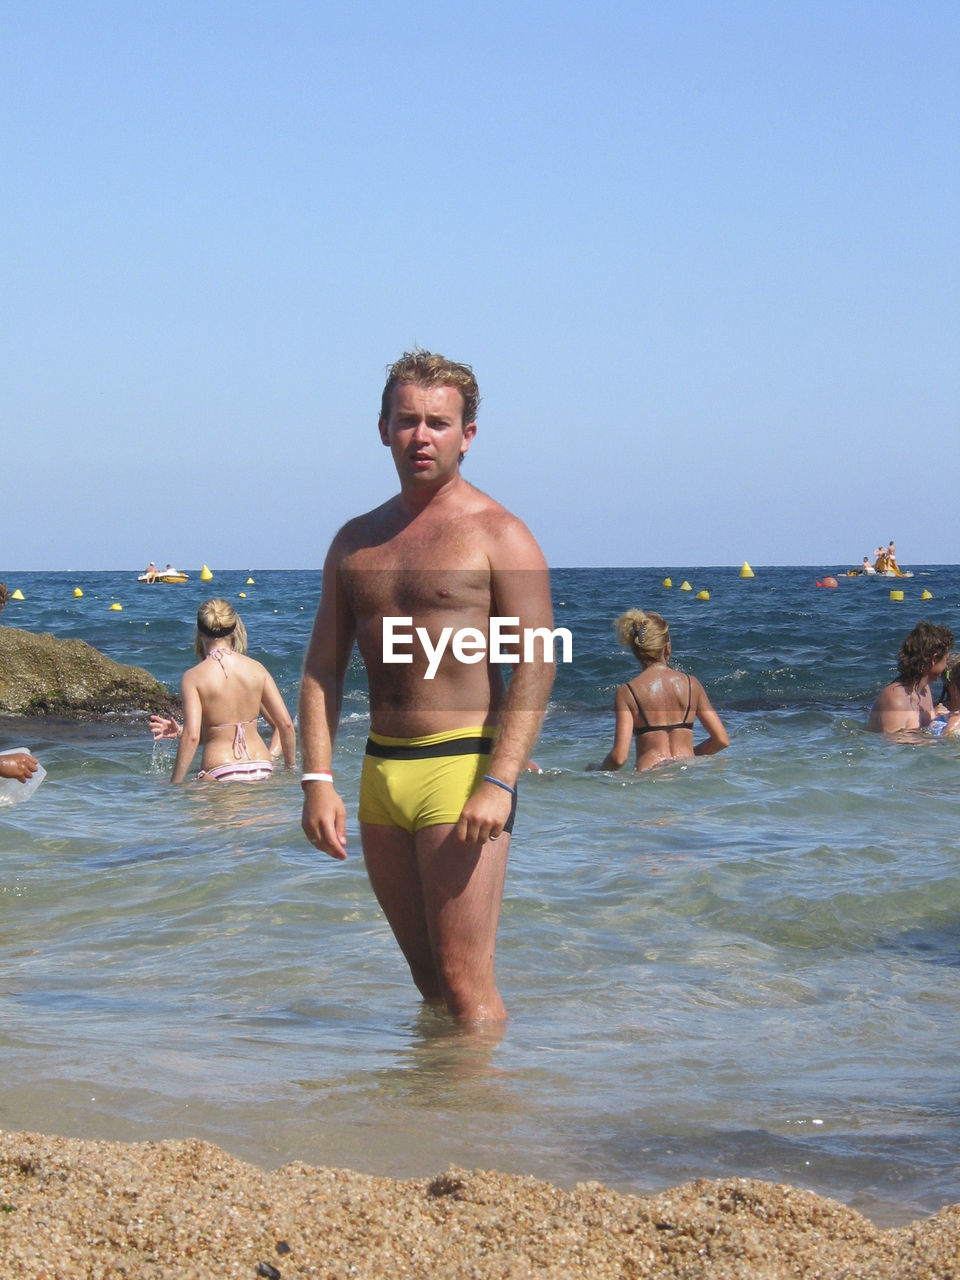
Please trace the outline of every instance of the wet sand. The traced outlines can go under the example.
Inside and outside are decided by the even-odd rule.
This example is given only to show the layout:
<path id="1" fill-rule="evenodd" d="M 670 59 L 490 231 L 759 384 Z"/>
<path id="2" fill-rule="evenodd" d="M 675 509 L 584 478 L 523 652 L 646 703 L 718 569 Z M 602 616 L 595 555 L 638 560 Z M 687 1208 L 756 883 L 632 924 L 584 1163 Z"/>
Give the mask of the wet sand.
<path id="1" fill-rule="evenodd" d="M 534 1178 L 451 1170 L 432 1178 L 400 1181 L 296 1163 L 268 1173 L 236 1159 L 212 1145 L 196 1141 L 120 1144 L 0 1132 L 0 1257 L 5 1273 L 43 1280 L 89 1278 L 224 1280 L 228 1277 L 325 1277 L 389 1280 L 394 1277 L 514 1278 L 588 1276 L 592 1279 L 779 1280 L 789 1277 L 955 1280 L 960 1276 L 960 1204 L 903 1228 L 882 1231 L 853 1210 L 809 1192 L 747 1179 L 696 1181 L 651 1197 L 627 1196 L 588 1182 L 567 1193 Z"/>

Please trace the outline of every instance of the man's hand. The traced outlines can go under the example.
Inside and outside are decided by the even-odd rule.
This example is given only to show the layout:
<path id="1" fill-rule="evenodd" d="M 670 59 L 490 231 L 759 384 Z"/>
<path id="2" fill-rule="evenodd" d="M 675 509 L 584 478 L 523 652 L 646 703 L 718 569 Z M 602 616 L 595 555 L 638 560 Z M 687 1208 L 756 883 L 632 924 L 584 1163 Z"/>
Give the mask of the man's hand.
<path id="1" fill-rule="evenodd" d="M 309 842 L 317 848 L 337 860 L 345 860 L 347 856 L 346 841 L 346 811 L 342 799 L 330 782 L 309 782 L 304 785 L 304 800 L 302 814 L 302 827 Z"/>
<path id="2" fill-rule="evenodd" d="M 456 830 L 456 837 L 463 843 L 484 843 L 488 840 L 497 840 L 503 832 L 504 825 L 509 819 L 514 797 L 501 786 L 484 781 L 470 797 L 463 809 Z"/>

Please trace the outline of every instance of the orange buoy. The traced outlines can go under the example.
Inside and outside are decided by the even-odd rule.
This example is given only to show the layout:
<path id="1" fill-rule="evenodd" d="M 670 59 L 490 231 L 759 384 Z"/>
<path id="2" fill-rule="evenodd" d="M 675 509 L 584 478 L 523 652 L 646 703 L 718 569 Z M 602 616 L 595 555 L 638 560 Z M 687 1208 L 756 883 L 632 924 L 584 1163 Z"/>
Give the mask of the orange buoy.
<path id="1" fill-rule="evenodd" d="M 822 581 L 818 580 L 816 584 L 818 588 L 837 589 L 839 584 L 836 578 L 832 576 L 827 576 Z"/>

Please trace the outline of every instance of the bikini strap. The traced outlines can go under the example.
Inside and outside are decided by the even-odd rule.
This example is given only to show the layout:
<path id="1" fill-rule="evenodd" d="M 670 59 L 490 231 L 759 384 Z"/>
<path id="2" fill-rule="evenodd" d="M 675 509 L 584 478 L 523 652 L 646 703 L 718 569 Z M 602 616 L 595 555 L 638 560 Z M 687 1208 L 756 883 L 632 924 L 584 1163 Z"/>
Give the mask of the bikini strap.
<path id="1" fill-rule="evenodd" d="M 259 716 L 240 722 L 231 722 L 210 726 L 211 729 L 228 728 L 234 728 L 235 732 L 234 736 L 233 749 L 234 758 L 247 760 L 251 759 L 245 737 L 244 724 L 257 724 Z"/>
<path id="2" fill-rule="evenodd" d="M 626 687 L 633 698 L 640 716 L 642 718 L 643 726 L 648 726 L 649 722 L 641 706 L 638 698 L 630 683 L 628 682 Z"/>
<path id="3" fill-rule="evenodd" d="M 209 660 L 211 658 L 217 661 L 220 666 L 225 678 L 229 678 L 223 659 L 223 655 L 228 654 L 233 652 L 233 650 L 220 646 L 218 646 L 208 652 L 206 656 Z"/>
<path id="4" fill-rule="evenodd" d="M 247 745 L 243 726 L 245 722 L 237 722 L 233 746 L 233 754 L 235 759 L 250 760 L 249 750 Z"/>

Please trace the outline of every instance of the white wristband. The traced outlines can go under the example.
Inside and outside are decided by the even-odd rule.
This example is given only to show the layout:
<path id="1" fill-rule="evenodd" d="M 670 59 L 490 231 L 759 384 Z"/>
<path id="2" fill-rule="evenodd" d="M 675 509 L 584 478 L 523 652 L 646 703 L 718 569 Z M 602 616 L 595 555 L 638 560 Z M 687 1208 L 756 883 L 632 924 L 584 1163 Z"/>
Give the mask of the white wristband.
<path id="1" fill-rule="evenodd" d="M 333 775 L 329 772 L 314 772 L 312 773 L 304 773 L 301 777 L 301 785 L 310 782 L 320 782 L 333 783 Z"/>

